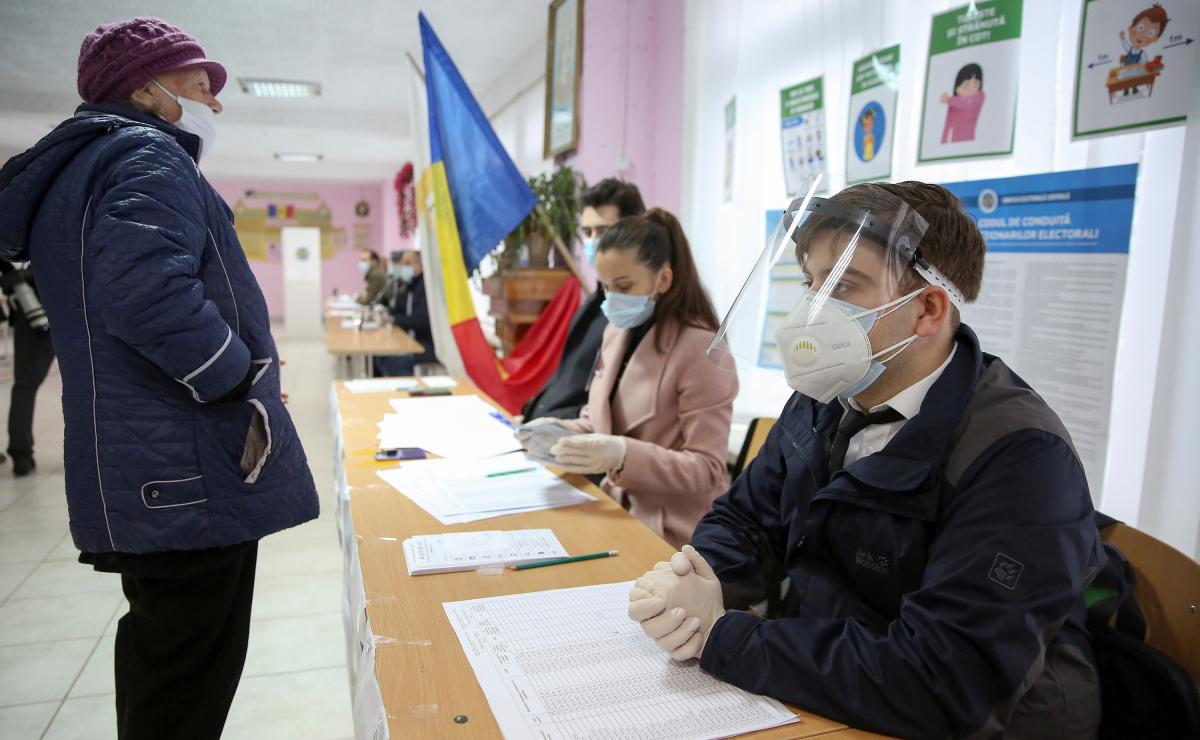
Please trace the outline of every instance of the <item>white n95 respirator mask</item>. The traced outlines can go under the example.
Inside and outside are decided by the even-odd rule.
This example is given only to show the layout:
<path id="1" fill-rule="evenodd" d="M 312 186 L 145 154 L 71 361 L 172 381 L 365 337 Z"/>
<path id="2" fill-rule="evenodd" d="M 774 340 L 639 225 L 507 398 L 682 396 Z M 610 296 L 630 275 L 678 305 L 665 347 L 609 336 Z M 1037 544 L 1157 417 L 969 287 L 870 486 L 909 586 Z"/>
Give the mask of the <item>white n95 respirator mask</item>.
<path id="1" fill-rule="evenodd" d="M 901 307 L 920 293 L 920 289 L 873 309 L 866 309 L 807 290 L 787 318 L 775 331 L 775 338 L 788 385 L 793 389 L 821 403 L 828 403 L 838 397 L 851 397 L 865 390 L 877 380 L 886 368 L 884 363 L 896 357 L 917 338 L 915 334 L 878 352 L 873 353 L 869 333 L 877 319 Z"/>

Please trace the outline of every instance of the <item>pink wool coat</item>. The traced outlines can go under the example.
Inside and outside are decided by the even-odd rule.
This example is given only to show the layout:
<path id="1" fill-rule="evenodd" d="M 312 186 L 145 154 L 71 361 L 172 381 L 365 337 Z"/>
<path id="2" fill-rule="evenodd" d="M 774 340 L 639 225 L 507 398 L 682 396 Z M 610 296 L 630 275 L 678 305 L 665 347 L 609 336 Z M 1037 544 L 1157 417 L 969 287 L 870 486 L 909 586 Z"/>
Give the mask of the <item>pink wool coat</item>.
<path id="1" fill-rule="evenodd" d="M 739 388 L 735 372 L 718 368 L 705 354 L 714 332 L 702 328 L 655 325 L 646 334 L 631 357 L 611 405 L 609 399 L 631 332 L 609 325 L 605 331 L 598 365 L 591 382 L 588 401 L 579 418 L 561 423 L 577 432 L 621 435 L 627 438 L 627 453 L 623 468 L 607 476 L 601 486 L 640 521 L 677 548 L 688 542 L 699 519 L 708 511 L 713 500 L 729 487 L 726 461 L 733 400 Z M 666 331 L 663 354 L 656 350 L 657 334 Z"/>

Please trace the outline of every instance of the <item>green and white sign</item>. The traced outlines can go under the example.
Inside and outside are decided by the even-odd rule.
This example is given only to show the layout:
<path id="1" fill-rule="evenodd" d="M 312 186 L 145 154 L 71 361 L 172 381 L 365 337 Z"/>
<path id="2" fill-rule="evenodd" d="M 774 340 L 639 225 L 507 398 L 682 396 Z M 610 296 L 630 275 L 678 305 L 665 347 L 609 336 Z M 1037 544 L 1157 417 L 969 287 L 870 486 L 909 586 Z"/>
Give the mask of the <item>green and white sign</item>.
<path id="1" fill-rule="evenodd" d="M 896 114 L 897 91 L 899 82 L 900 45 L 895 45 L 868 55 L 854 62 L 852 73 L 845 175 L 849 183 L 890 178 Z"/>
<path id="2" fill-rule="evenodd" d="M 1195 0 L 1159 0 L 1155 2 L 1135 0 L 1085 0 L 1079 40 L 1072 125 L 1072 137 L 1077 139 L 1185 124 L 1191 101 L 1192 76 L 1196 74 L 1198 42 L 1200 38 L 1200 3 Z"/>
<path id="3" fill-rule="evenodd" d="M 823 77 L 818 77 L 782 90 L 780 94 L 781 124 L 781 149 L 787 193 L 789 197 L 795 196 L 812 176 L 827 172 L 827 146 L 823 92 Z"/>
<path id="4" fill-rule="evenodd" d="M 1008 154 L 1012 153 L 1018 88 L 1022 0 L 983 0 L 933 17 L 923 102 L 918 162 L 926 162 Z"/>

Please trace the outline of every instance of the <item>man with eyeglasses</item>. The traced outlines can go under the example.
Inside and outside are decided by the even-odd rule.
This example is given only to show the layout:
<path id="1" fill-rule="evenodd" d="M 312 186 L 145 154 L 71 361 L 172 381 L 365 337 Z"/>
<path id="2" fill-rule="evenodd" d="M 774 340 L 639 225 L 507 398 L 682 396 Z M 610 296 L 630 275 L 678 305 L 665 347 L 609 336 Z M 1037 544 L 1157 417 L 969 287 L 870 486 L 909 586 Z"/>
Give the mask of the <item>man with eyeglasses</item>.
<path id="1" fill-rule="evenodd" d="M 571 324 L 558 368 L 540 392 L 527 402 L 523 409 L 524 419 L 548 417 L 563 418 L 577 418 L 581 409 L 587 402 L 587 387 L 601 346 L 604 330 L 608 323 L 601 309 L 605 293 L 598 287 L 579 309 Z M 608 228 L 623 218 L 644 213 L 645 207 L 637 185 L 615 178 L 606 178 L 585 192 L 582 199 L 583 207 L 580 218 L 580 229 L 585 258 L 591 264 L 594 260 L 598 242 Z"/>

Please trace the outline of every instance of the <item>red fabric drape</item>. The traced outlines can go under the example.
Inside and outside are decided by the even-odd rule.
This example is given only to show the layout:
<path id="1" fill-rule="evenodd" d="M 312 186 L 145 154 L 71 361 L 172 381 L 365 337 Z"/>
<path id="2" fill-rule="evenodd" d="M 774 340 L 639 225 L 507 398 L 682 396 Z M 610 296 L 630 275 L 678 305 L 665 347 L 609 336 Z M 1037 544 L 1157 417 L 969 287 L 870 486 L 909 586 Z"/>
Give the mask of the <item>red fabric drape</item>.
<path id="1" fill-rule="evenodd" d="M 517 414 L 525 403 L 543 387 L 559 364 L 570 324 L 580 304 L 580 290 L 578 280 L 572 276 L 566 280 L 513 351 L 511 356 L 499 361 L 503 377 L 494 388 L 490 382 L 479 383 L 479 379 L 488 377 L 489 373 L 472 373 L 468 357 L 463 358 L 468 373 L 485 392 L 510 413 Z M 463 341 L 465 337 L 458 336 L 459 332 L 480 331 L 477 320 L 453 325 L 452 330 L 459 347 L 475 345 Z"/>

